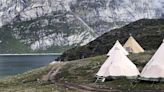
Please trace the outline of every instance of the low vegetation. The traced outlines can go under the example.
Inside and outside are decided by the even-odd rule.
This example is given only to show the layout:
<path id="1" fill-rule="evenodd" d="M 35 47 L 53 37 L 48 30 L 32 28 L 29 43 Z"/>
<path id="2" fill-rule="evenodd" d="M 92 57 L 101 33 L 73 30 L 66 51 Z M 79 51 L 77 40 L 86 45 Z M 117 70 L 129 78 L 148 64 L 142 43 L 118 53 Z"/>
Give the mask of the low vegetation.
<path id="1" fill-rule="evenodd" d="M 48 71 L 52 68 L 51 64 L 50 66 L 48 66 L 37 69 L 21 74 L 7 78 L 8 79 L 2 80 L 0 82 L 0 92 L 62 92 L 67 91 L 67 89 L 63 89 L 59 87 L 57 87 L 57 85 L 52 84 L 47 82 L 47 83 L 40 82 L 42 81 L 40 80 L 42 76 L 48 73 Z"/>
<path id="2" fill-rule="evenodd" d="M 52 67 L 56 67 L 56 66 L 61 63 L 56 63 L 56 64 L 44 67 L 21 74 L 8 78 L 7 79 L 0 82 L 0 92 L 72 92 L 83 91 L 81 92 L 90 91 L 99 91 L 103 92 L 116 91 L 136 91 L 152 91 L 152 92 L 156 91 L 160 91 L 164 90 L 164 83 L 145 82 L 137 80 L 118 79 L 118 80 L 109 80 L 103 83 L 95 83 L 95 75 L 107 57 L 105 56 L 107 55 L 102 55 L 100 56 L 92 57 L 68 62 L 64 62 L 64 65 L 54 78 L 54 83 L 49 82 L 51 81 L 42 81 L 42 76 L 48 74 Z M 151 57 L 154 53 L 154 51 L 148 51 L 143 53 L 137 54 L 131 54 L 128 56 L 137 66 L 141 71 L 143 67 Z"/>
<path id="3" fill-rule="evenodd" d="M 103 55 L 103 54 L 107 53 L 117 40 L 119 40 L 122 45 L 124 44 L 129 37 L 129 34 L 133 34 L 132 35 L 145 50 L 150 50 L 157 49 L 161 43 L 164 37 L 164 19 L 143 19 L 136 21 L 129 24 L 123 27 L 116 29 L 114 29 L 109 32 L 107 32 L 88 44 L 83 46 L 73 48 L 66 51 L 63 54 L 60 58 L 61 59 L 65 61 L 69 61 L 79 59 L 83 57 L 91 57 L 99 55 Z"/>

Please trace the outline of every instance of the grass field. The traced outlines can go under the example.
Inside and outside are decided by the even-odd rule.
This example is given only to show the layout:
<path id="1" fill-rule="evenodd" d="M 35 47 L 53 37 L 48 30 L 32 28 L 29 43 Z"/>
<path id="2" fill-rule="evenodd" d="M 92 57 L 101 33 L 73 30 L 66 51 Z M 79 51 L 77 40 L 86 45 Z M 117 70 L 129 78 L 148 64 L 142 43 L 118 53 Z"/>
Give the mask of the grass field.
<path id="1" fill-rule="evenodd" d="M 103 83 L 95 83 L 95 75 L 107 57 L 104 55 L 100 56 L 95 57 L 78 60 L 68 62 L 64 63 L 64 64 L 61 69 L 54 78 L 55 84 L 49 83 L 51 82 L 46 82 L 41 80 L 42 76 L 47 74 L 51 69 L 53 67 L 57 66 L 59 63 L 53 65 L 47 66 L 37 69 L 18 75 L 8 78 L 5 80 L 0 81 L 0 92 L 76 92 L 81 91 L 83 92 L 88 91 L 86 92 L 95 91 L 100 92 L 119 91 L 152 91 L 152 92 L 156 91 L 160 91 L 164 90 L 164 83 L 145 82 L 136 80 L 132 80 L 122 79 L 107 81 Z M 137 54 L 130 54 L 128 57 L 136 64 L 140 71 L 141 71 L 143 67 L 151 57 L 154 53 L 154 51 L 146 51 L 148 52 Z"/>

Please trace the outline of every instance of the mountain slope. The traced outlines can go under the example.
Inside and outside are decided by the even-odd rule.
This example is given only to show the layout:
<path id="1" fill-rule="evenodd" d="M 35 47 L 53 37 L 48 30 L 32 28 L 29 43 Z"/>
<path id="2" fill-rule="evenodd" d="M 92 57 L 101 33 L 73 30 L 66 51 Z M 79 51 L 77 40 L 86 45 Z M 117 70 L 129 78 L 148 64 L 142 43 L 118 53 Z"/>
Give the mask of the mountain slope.
<path id="1" fill-rule="evenodd" d="M 3 36 L 0 36 L 1 43 L 0 47 L 5 49 L 0 49 L 0 52 L 3 53 L 19 53 L 14 51 L 15 50 L 20 50 L 16 48 L 12 48 L 13 45 L 10 44 L 15 42 L 11 41 L 10 40 L 10 39 L 15 41 L 15 40 L 19 42 L 20 44 L 24 45 L 30 49 L 35 52 L 37 51 L 42 52 L 62 52 L 62 51 L 72 47 L 75 46 L 79 46 L 87 43 L 91 41 L 95 38 L 97 34 L 88 29 L 85 25 L 84 27 L 80 20 L 77 19 L 72 15 L 68 12 L 57 12 L 52 15 L 48 15 L 43 17 L 41 17 L 31 20 L 27 21 L 23 21 L 15 22 L 11 24 L 5 25 L 0 28 L 0 34 Z M 8 49 L 11 49 L 11 51 L 8 51 Z M 27 48 L 21 47 L 25 49 Z M 11 48 L 9 47 L 10 45 L 11 47 Z"/>
<path id="2" fill-rule="evenodd" d="M 43 16 L 47 15 L 51 15 L 54 12 L 61 11 L 65 11 L 73 12 L 78 15 L 88 24 L 95 30 L 99 32 L 100 34 L 105 32 L 114 27 L 118 27 L 130 22 L 133 21 L 144 18 L 157 18 L 162 17 L 164 12 L 163 9 L 164 5 L 164 1 L 162 0 L 136 0 L 138 1 L 130 0 L 94 0 L 90 1 L 86 0 L 3 0 L 1 1 L 0 2 L 0 25 L 4 25 L 5 24 L 13 22 L 11 21 L 19 20 L 24 21 L 34 19 Z M 102 24 L 100 25 L 97 24 Z"/>
<path id="3" fill-rule="evenodd" d="M 7 29 L 11 33 L 9 34 L 13 41 L 8 40 L 7 36 L 2 38 L 1 36 L 2 44 L 3 47 L 1 53 L 9 53 L 30 52 L 61 52 L 67 49 L 72 47 L 84 45 L 91 41 L 102 34 L 112 29 L 120 27 L 126 24 L 139 19 L 144 18 L 162 18 L 164 13 L 164 0 L 140 0 L 136 1 L 132 0 L 91 0 L 93 1 L 87 0 L 0 0 L 0 26 L 3 26 L 0 30 L 1 34 L 3 35 L 3 31 Z M 20 45 L 14 47 L 9 44 L 10 43 Z M 7 41 L 3 40 L 2 39 L 7 39 L 5 40 Z"/>
<path id="4" fill-rule="evenodd" d="M 150 50 L 157 49 L 158 47 L 161 43 L 164 37 L 164 19 L 143 19 L 138 21 L 129 24 L 121 28 L 116 29 L 112 30 L 111 31 L 104 34 L 93 41 L 84 46 L 78 47 L 73 48 L 64 52 L 64 54 L 59 58 L 62 60 L 73 60 L 82 58 L 87 57 L 88 57 L 105 54 L 108 52 L 115 42 L 117 40 L 119 40 L 123 45 L 128 38 L 130 33 L 134 37 L 145 50 Z"/>

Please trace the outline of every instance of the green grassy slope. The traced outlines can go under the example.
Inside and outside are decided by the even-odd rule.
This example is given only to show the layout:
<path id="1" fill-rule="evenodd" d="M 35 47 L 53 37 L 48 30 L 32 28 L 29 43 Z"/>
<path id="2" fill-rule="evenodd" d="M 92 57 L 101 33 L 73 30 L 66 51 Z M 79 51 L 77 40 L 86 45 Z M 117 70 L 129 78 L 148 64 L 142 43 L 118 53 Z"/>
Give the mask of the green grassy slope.
<path id="1" fill-rule="evenodd" d="M 41 77 L 45 74 L 47 74 L 47 72 L 53 67 L 51 66 L 47 66 L 45 67 L 44 67 L 37 69 L 21 74 L 11 77 L 7 78 L 8 79 L 2 80 L 0 82 L 0 92 L 66 92 L 64 91 L 68 92 L 70 92 L 66 90 L 68 89 L 64 89 L 61 87 L 59 87 L 53 84 L 49 83 L 44 83 L 40 82 Z"/>
<path id="2" fill-rule="evenodd" d="M 95 75 L 107 57 L 106 58 L 106 54 L 101 56 L 94 57 L 83 59 L 77 60 L 65 63 L 61 70 L 58 73 L 55 77 L 55 84 L 51 84 L 50 82 L 46 82 L 40 81 L 41 77 L 49 72 L 52 67 L 52 66 L 49 66 L 34 70 L 33 71 L 18 75 L 14 77 L 12 77 L 7 80 L 3 81 L 0 82 L 0 91 L 3 92 L 14 92 L 12 91 L 21 92 L 69 92 L 71 91 L 76 92 L 80 91 L 84 92 L 89 90 L 91 91 L 100 90 L 104 92 L 108 92 L 109 90 L 114 91 L 119 91 L 121 90 L 126 91 L 130 91 L 134 90 L 139 91 L 144 91 L 148 90 L 151 91 L 164 90 L 164 83 L 143 82 L 140 81 L 136 82 L 132 80 L 122 79 L 107 81 L 104 83 L 94 83 L 95 81 Z M 141 71 L 143 67 L 151 57 L 154 53 L 154 51 L 147 51 L 147 52 L 139 54 L 133 54 L 129 55 L 129 57 L 137 66 Z M 53 66 L 53 67 L 57 66 L 59 64 L 58 63 Z"/>

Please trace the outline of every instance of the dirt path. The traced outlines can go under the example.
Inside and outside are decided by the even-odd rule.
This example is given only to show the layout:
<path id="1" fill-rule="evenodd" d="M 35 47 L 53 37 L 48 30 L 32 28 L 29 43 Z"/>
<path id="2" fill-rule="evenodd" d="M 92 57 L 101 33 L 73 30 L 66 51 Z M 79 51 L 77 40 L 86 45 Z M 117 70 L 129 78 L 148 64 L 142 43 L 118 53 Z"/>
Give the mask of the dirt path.
<path id="1" fill-rule="evenodd" d="M 104 89 L 91 87 L 84 85 L 75 84 L 71 83 L 56 83 L 57 85 L 62 86 L 69 89 L 77 90 L 83 92 L 122 92 L 120 90 L 116 90 Z"/>
<path id="2" fill-rule="evenodd" d="M 112 89 L 97 88 L 91 87 L 87 85 L 84 85 L 72 83 L 55 83 L 56 85 L 61 86 L 62 86 L 69 89 L 76 90 L 79 92 L 164 92 L 164 90 L 120 90 L 114 89 L 110 90 Z"/>

